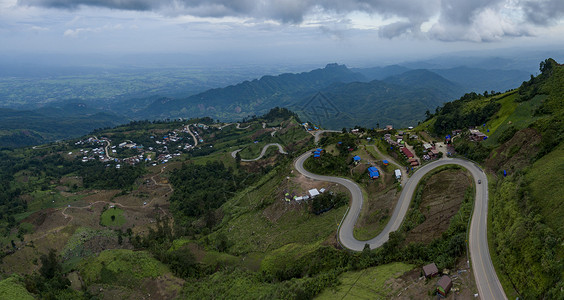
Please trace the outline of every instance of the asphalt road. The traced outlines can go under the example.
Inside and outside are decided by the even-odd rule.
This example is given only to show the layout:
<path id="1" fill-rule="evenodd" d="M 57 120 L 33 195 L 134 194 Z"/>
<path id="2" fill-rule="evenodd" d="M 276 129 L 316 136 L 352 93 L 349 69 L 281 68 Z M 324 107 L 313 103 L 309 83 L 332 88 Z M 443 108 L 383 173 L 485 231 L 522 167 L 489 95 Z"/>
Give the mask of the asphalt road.
<path id="1" fill-rule="evenodd" d="M 341 245 L 353 251 L 362 251 L 367 243 L 372 250 L 381 246 L 388 240 L 390 232 L 398 230 L 407 212 L 417 184 L 425 174 L 437 167 L 449 164 L 454 164 L 462 166 L 469 170 L 474 179 L 476 188 L 476 195 L 474 211 L 470 227 L 469 240 L 469 247 L 473 270 L 480 299 L 507 299 L 493 266 L 489 252 L 487 237 L 488 182 L 485 173 L 476 165 L 472 162 L 460 159 L 443 159 L 429 164 L 422 167 L 414 173 L 403 187 L 402 192 L 388 224 L 378 236 L 368 241 L 360 241 L 354 238 L 353 233 L 354 226 L 362 209 L 363 201 L 362 191 L 358 185 L 349 179 L 313 174 L 304 169 L 303 163 L 313 152 L 308 151 L 296 159 L 295 164 L 297 171 L 312 179 L 342 184 L 351 192 L 352 200 L 348 213 L 340 226 L 338 234 Z M 477 184 L 480 179 L 482 184 Z"/>
<path id="2" fill-rule="evenodd" d="M 252 159 L 241 159 L 241 161 L 246 162 L 255 161 L 260 159 L 265 155 L 268 148 L 272 146 L 274 146 L 278 147 L 278 149 L 279 153 L 283 154 L 287 154 L 287 152 L 285 152 L 283 148 L 280 144 L 276 143 L 271 143 L 266 145 L 265 145 L 262 150 L 260 155 L 256 158 Z M 233 158 L 235 158 L 237 153 L 243 149 L 240 149 L 233 151 L 231 154 Z"/>
<path id="3" fill-rule="evenodd" d="M 340 133 L 343 131 L 329 130 L 319 130 L 312 133 L 314 136 L 314 142 L 317 143 L 318 143 L 320 139 L 322 134 L 325 133 Z"/>

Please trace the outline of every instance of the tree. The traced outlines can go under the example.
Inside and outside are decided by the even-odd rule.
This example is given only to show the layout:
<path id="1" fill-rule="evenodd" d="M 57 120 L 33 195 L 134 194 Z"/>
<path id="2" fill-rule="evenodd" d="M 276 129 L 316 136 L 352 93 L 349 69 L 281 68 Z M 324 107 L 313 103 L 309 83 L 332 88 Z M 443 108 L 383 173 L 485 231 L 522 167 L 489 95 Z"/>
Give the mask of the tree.
<path id="1" fill-rule="evenodd" d="M 62 273 L 62 267 L 59 261 L 57 253 L 55 249 L 50 249 L 47 255 L 43 254 L 40 258 L 42 266 L 39 270 L 40 273 L 44 278 L 49 279 L 53 278 L 56 275 Z"/>
<path id="2" fill-rule="evenodd" d="M 239 152 L 237 152 L 235 156 L 236 163 L 237 167 L 239 167 L 241 163 L 241 157 Z"/>
<path id="3" fill-rule="evenodd" d="M 559 64 L 554 60 L 555 59 L 549 58 L 540 63 L 540 67 L 539 68 L 542 74 L 547 75 L 549 75 L 554 67 L 555 66 Z"/>
<path id="4" fill-rule="evenodd" d="M 115 220 L 115 215 L 111 215 L 111 221 L 114 222 Z"/>

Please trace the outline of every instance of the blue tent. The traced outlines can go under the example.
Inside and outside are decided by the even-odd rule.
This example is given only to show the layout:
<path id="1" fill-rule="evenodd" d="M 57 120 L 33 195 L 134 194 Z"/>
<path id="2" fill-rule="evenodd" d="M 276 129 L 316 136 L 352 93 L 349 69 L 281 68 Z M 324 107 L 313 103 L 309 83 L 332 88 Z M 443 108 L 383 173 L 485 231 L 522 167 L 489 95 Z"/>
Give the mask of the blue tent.
<path id="1" fill-rule="evenodd" d="M 314 157 L 314 158 L 318 158 L 321 156 L 319 154 L 315 154 Z"/>
<path id="2" fill-rule="evenodd" d="M 317 148 L 316 150 L 320 152 L 324 151 L 323 150 L 322 148 Z"/>
<path id="3" fill-rule="evenodd" d="M 355 162 L 358 161 L 362 160 L 361 159 L 361 157 L 357 155 L 358 156 L 354 156 L 353 159 Z"/>
<path id="4" fill-rule="evenodd" d="M 389 163 L 387 160 L 383 160 L 383 164 L 386 165 L 390 164 Z"/>
<path id="5" fill-rule="evenodd" d="M 375 167 L 369 167 L 368 170 L 370 178 L 378 178 L 379 176 L 379 172 L 377 168 Z"/>
<path id="6" fill-rule="evenodd" d="M 319 151 L 315 151 L 314 154 L 315 155 L 320 155 L 320 152 Z"/>

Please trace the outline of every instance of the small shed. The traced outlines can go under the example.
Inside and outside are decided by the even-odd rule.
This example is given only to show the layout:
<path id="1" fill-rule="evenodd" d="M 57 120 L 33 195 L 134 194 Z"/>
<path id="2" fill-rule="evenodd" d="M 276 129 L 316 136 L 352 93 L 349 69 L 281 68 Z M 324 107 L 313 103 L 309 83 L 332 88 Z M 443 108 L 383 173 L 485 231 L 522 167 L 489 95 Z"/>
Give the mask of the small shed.
<path id="1" fill-rule="evenodd" d="M 357 155 L 353 157 L 353 159 L 355 162 L 359 162 L 361 159 L 361 157 Z"/>
<path id="2" fill-rule="evenodd" d="M 321 156 L 319 154 L 315 154 L 314 157 L 314 158 L 318 158 Z"/>
<path id="3" fill-rule="evenodd" d="M 437 292 L 446 297 L 446 296 L 452 287 L 452 282 L 451 278 L 447 275 L 443 275 L 439 280 L 437 284 Z"/>
<path id="4" fill-rule="evenodd" d="M 398 169 L 397 169 L 393 172 L 395 172 L 396 179 L 398 179 L 398 181 L 401 177 L 401 171 Z"/>
<path id="5" fill-rule="evenodd" d="M 430 263 L 432 264 L 425 265 L 423 268 L 424 275 L 426 278 L 430 278 L 438 275 L 438 269 L 435 263 Z"/>
<path id="6" fill-rule="evenodd" d="M 312 198 L 319 195 L 320 194 L 318 190 L 316 189 L 311 189 L 308 191 L 310 195 Z"/>
<path id="7" fill-rule="evenodd" d="M 383 160 L 383 164 L 387 166 L 389 164 L 388 160 Z"/>

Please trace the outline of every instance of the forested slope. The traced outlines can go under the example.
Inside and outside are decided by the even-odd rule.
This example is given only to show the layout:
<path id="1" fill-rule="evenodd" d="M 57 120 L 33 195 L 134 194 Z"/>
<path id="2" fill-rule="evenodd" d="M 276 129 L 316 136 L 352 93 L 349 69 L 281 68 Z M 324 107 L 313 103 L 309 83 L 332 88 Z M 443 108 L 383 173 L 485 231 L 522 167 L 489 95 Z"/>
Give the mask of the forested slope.
<path id="1" fill-rule="evenodd" d="M 562 123 L 564 116 L 564 66 L 551 59 L 547 59 L 540 64 L 541 74 L 523 83 L 517 91 L 489 96 L 469 94 L 438 109 L 420 128 L 426 128 L 441 137 L 455 129 L 465 129 L 474 125 L 488 135 L 488 139 L 481 142 L 470 142 L 465 134 L 453 141 L 458 154 L 482 162 L 490 173 L 490 247 L 497 272 L 509 297 L 519 296 L 526 299 L 554 299 L 563 297 L 564 257 L 564 228 L 562 221 L 564 217 L 563 195 L 564 177 L 564 127 Z"/>

